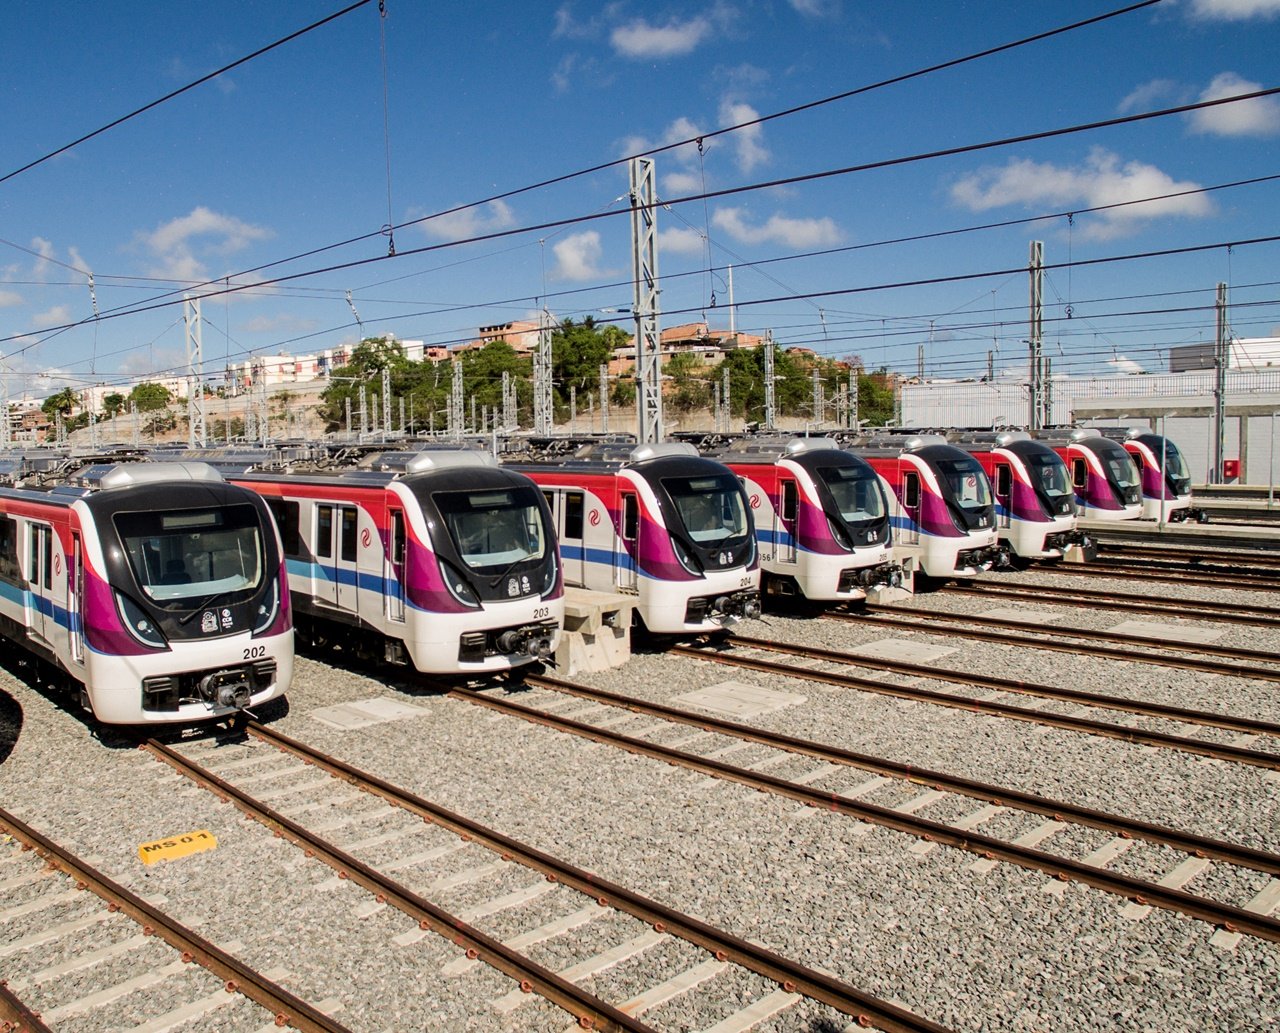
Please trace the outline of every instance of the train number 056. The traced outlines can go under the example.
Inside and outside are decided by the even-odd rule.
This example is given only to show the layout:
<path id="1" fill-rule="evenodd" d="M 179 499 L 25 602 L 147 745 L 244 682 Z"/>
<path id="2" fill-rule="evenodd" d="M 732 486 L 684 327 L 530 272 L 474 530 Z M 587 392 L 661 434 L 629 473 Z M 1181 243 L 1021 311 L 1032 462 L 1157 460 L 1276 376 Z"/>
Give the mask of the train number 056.
<path id="1" fill-rule="evenodd" d="M 255 646 L 249 647 L 243 649 L 243 659 L 248 660 L 266 656 L 266 646 Z"/>

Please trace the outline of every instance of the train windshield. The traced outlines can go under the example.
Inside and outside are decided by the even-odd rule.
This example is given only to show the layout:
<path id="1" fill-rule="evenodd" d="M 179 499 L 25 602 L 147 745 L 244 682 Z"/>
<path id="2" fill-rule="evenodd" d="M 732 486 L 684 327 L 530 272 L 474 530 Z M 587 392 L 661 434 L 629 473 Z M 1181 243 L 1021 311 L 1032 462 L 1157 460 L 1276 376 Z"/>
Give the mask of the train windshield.
<path id="1" fill-rule="evenodd" d="M 1138 495 L 1140 484 L 1140 477 L 1137 466 L 1127 450 L 1120 444 L 1105 439 L 1091 443 L 1105 471 L 1107 479 L 1125 502 L 1140 502 Z"/>
<path id="2" fill-rule="evenodd" d="M 977 460 L 967 457 L 963 459 L 942 459 L 936 461 L 940 484 L 950 500 L 968 512 L 983 510 L 993 504 L 988 480 Z"/>
<path id="3" fill-rule="evenodd" d="M 135 580 L 148 598 L 160 602 L 200 599 L 258 588 L 264 576 L 264 551 L 259 513 L 249 504 L 213 508 L 124 513 L 115 514 L 114 523 Z"/>
<path id="4" fill-rule="evenodd" d="M 519 487 L 474 492 L 458 491 L 432 493 L 432 499 L 442 516 L 460 558 L 471 569 L 486 575 L 499 573 L 526 561 L 541 559 L 546 554 L 548 543 L 535 488 Z"/>
<path id="5" fill-rule="evenodd" d="M 1044 453 L 1035 453 L 1023 455 L 1033 487 L 1053 503 L 1074 494 L 1066 464 L 1056 453 L 1047 449 Z"/>
<path id="6" fill-rule="evenodd" d="M 714 547 L 730 539 L 744 537 L 747 533 L 747 515 L 739 482 L 730 473 L 702 477 L 682 477 L 664 478 L 661 482 L 669 494 L 690 539 L 699 545 Z"/>
<path id="7" fill-rule="evenodd" d="M 817 468 L 816 472 L 829 491 L 839 514 L 847 524 L 858 524 L 881 519 L 885 514 L 885 503 L 877 474 L 868 466 L 823 466 Z"/>
<path id="8" fill-rule="evenodd" d="M 1164 437 L 1164 471 L 1167 482 L 1176 494 L 1186 494 L 1190 492 L 1191 477 L 1189 467 L 1185 459 L 1175 444 L 1168 439 Z M 1159 462 L 1159 446 L 1155 450 Z"/>

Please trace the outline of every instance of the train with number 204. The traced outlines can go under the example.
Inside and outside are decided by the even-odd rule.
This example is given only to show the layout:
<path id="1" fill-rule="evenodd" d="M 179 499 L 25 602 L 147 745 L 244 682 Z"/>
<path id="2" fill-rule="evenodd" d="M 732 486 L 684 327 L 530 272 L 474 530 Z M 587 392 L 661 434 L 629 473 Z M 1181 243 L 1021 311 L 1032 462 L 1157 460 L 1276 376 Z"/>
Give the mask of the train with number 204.
<path id="1" fill-rule="evenodd" d="M 104 724 L 150 725 L 232 717 L 286 693 L 293 670 L 293 631 L 280 542 L 270 514 L 258 495 L 228 483 L 207 464 L 150 462 L 104 457 L 88 462 L 61 455 L 16 453 L 5 459 L 0 494 L 0 634 L 54 667 L 68 680 L 84 709 Z"/>

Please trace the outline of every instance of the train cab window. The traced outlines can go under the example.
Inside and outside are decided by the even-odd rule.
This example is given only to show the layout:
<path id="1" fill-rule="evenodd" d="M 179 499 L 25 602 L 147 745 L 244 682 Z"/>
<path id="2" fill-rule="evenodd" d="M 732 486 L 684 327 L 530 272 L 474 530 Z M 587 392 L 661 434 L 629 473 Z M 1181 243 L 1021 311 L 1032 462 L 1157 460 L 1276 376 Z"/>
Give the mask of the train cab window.
<path id="1" fill-rule="evenodd" d="M 341 560 L 348 562 L 354 562 L 357 558 L 357 542 L 358 510 L 351 507 L 342 507 L 341 512 Z"/>
<path id="2" fill-rule="evenodd" d="M 920 495 L 919 476 L 915 471 L 904 473 L 904 506 L 911 508 L 919 507 L 920 502 Z"/>
<path id="3" fill-rule="evenodd" d="M 328 558 L 332 557 L 333 519 L 333 507 L 328 505 L 318 505 L 316 511 L 316 553 L 318 557 Z"/>
<path id="4" fill-rule="evenodd" d="M 798 489 L 795 481 L 788 480 L 781 483 L 781 515 L 783 520 L 792 521 L 796 519 L 798 507 Z"/>
<path id="5" fill-rule="evenodd" d="M 1073 487 L 1080 489 L 1086 487 L 1087 483 L 1087 462 L 1082 458 L 1075 458 L 1072 462 L 1072 469 Z"/>
<path id="6" fill-rule="evenodd" d="M 15 521 L 7 517 L 0 517 L 0 580 L 17 585 L 21 578 L 19 563 L 17 527 Z"/>
<path id="7" fill-rule="evenodd" d="M 624 540 L 634 541 L 638 538 L 639 522 L 639 516 L 638 497 L 633 494 L 625 494 L 621 497 L 623 502 L 622 525 L 622 536 Z"/>
<path id="8" fill-rule="evenodd" d="M 564 495 L 564 537 L 574 539 L 582 539 L 584 530 L 584 494 L 580 492 L 569 492 Z"/>
<path id="9" fill-rule="evenodd" d="M 265 501 L 276 522 L 280 534 L 285 555 L 290 558 L 302 558 L 302 546 L 299 525 L 299 503 L 273 498 Z"/>
<path id="10" fill-rule="evenodd" d="M 43 553 L 43 585 L 44 589 L 50 589 L 52 584 L 51 572 L 52 568 L 52 540 L 53 536 L 51 528 L 45 527 L 41 536 Z"/>
<path id="11" fill-rule="evenodd" d="M 1007 464 L 1001 463 L 996 466 L 996 493 L 1002 496 L 1007 496 L 1011 493 L 1012 482 L 1011 467 Z"/>

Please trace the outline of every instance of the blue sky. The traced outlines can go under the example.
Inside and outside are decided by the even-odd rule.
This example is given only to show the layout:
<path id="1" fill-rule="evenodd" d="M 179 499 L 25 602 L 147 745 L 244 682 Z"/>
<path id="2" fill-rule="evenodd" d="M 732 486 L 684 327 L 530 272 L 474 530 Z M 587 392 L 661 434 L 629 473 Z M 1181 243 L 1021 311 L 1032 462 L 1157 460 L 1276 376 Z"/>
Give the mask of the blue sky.
<path id="1" fill-rule="evenodd" d="M 0 47 L 0 368 L 13 396 L 168 372 L 184 361 L 181 291 L 220 280 L 202 306 L 206 369 L 259 352 L 308 352 L 383 333 L 445 345 L 471 339 L 480 325 L 532 317 L 544 304 L 557 316 L 622 321 L 632 302 L 627 165 L 613 161 L 700 135 L 704 141 L 654 155 L 659 211 L 662 326 L 702 320 L 728 328 L 730 265 L 738 330 L 902 371 L 954 377 L 1025 365 L 1030 240 L 1043 240 L 1046 264 L 1096 262 L 1047 272 L 1045 348 L 1058 371 L 1160 370 L 1168 346 L 1214 339 L 1214 287 L 1229 283 L 1232 332 L 1244 338 L 1280 334 L 1280 243 L 1108 262 L 1095 260 L 1280 235 L 1280 180 L 1204 193 L 1200 189 L 1280 173 L 1280 96 L 927 160 L 901 159 L 1279 86 L 1280 0 L 1172 0 L 1035 43 L 722 134 L 713 133 L 1124 7 L 1122 3 L 794 0 L 695 3 L 431 4 L 406 0 L 366 5 L 15 176 L 25 164 L 346 6 L 344 2 L 13 3 Z M 1066 211 L 1053 220 L 905 241 L 901 240 Z M 1090 214 L 1083 209 L 1185 191 L 1184 196 Z M 879 162 L 884 167 L 838 175 L 820 174 Z M 393 259 L 380 229 L 395 223 Z"/>

